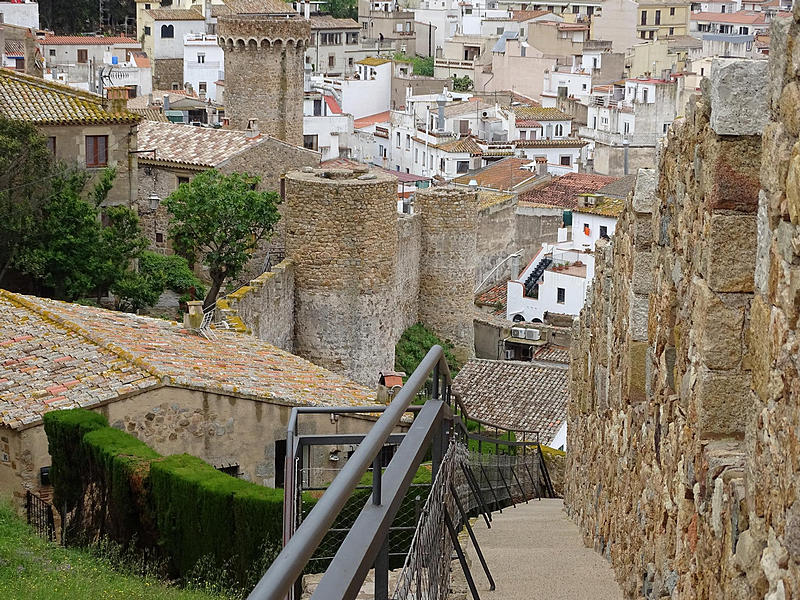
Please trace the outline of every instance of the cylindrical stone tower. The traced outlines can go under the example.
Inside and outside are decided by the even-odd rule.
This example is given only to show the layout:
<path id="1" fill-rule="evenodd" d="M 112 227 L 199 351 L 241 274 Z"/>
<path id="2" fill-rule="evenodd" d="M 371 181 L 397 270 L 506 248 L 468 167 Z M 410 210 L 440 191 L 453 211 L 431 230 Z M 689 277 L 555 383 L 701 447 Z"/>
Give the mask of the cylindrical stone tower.
<path id="1" fill-rule="evenodd" d="M 476 251 L 478 199 L 477 192 L 468 188 L 452 186 L 445 186 L 416 191 L 415 209 L 422 221 L 422 247 L 420 271 L 419 306 L 419 320 L 442 338 L 452 342 L 459 357 L 466 358 L 474 356 L 474 330 L 473 319 L 474 307 L 475 255 Z"/>
<path id="2" fill-rule="evenodd" d="M 382 172 L 367 172 L 365 167 L 361 172 L 347 169 L 295 171 L 286 175 L 286 249 L 295 266 L 295 353 L 329 369 L 369 386 L 376 386 L 380 372 L 394 368 L 395 274 L 397 262 L 397 179 Z"/>
<path id="3" fill-rule="evenodd" d="M 310 39 L 310 22 L 292 11 L 291 5 L 278 0 L 234 0 L 227 3 L 234 13 L 218 17 L 218 43 L 224 48 L 225 72 L 225 113 L 232 129 L 245 129 L 251 119 L 258 119 L 258 131 L 301 147 L 303 141 L 303 97 L 304 53 Z"/>

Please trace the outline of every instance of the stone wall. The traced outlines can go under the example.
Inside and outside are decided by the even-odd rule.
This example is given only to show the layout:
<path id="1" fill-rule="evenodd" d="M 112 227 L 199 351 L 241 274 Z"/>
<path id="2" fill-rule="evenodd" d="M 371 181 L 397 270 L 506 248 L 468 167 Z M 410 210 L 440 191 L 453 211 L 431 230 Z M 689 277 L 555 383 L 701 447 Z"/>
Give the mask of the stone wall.
<path id="1" fill-rule="evenodd" d="M 499 281 L 509 279 L 511 260 L 507 262 L 492 273 L 493 269 L 502 261 L 519 248 L 515 247 L 516 209 L 516 199 L 512 198 L 502 202 L 481 208 L 477 215 L 477 226 L 475 260 L 475 285 L 479 285 L 491 274 L 491 278 L 481 286 L 488 287 Z"/>
<path id="2" fill-rule="evenodd" d="M 451 186 L 445 186 L 424 190 L 417 190 L 415 206 L 422 220 L 422 251 L 420 269 L 419 319 L 440 337 L 451 341 L 463 358 L 474 356 L 474 331 L 472 319 L 474 296 L 475 264 L 478 200 L 477 193 L 467 188 Z"/>
<path id="3" fill-rule="evenodd" d="M 799 10 L 791 20 L 774 20 L 769 62 L 715 58 L 710 79 L 702 81 L 702 96 L 691 99 L 684 118 L 675 122 L 660 153 L 657 173 L 640 172 L 634 194 L 628 200 L 612 246 L 599 246 L 596 275 L 587 305 L 574 326 L 571 400 L 568 415 L 569 454 L 566 506 L 584 530 L 586 540 L 611 559 L 627 598 L 791 598 L 800 595 L 800 504 L 797 500 L 800 408 L 800 327 L 797 320 L 800 312 L 800 97 L 796 57 L 790 51 L 800 40 Z"/>
<path id="4" fill-rule="evenodd" d="M 295 353 L 331 370 L 369 386 L 376 384 L 380 372 L 394 367 L 394 355 L 396 307 L 395 281 L 398 257 L 398 218 L 396 208 L 396 179 L 392 176 L 376 172 L 362 174 L 348 170 L 312 170 L 308 172 L 294 172 L 286 175 L 286 252 L 295 264 Z"/>
<path id="5" fill-rule="evenodd" d="M 172 84 L 176 83 L 180 86 L 179 89 L 183 89 L 184 63 L 183 58 L 173 58 L 165 59 L 153 59 L 152 80 L 152 89 L 157 90 L 170 90 L 174 89 Z"/>
<path id="6" fill-rule="evenodd" d="M 302 18 L 287 18 L 251 15 L 229 15 L 218 19 L 219 40 L 225 54 L 225 80 L 226 114 L 232 129 L 246 129 L 249 119 L 258 119 L 259 130 L 284 141 L 303 146 L 303 100 L 304 54 L 310 39 L 310 23 Z"/>
<path id="7" fill-rule="evenodd" d="M 234 292 L 217 301 L 217 309 L 221 317 L 236 331 L 249 334 L 292 353 L 294 344 L 294 269 L 291 260 L 286 259 L 271 270 L 262 274 Z"/>
<path id="8" fill-rule="evenodd" d="M 393 337 L 395 344 L 405 329 L 418 322 L 419 306 L 420 273 L 419 268 L 422 248 L 421 233 L 421 220 L 419 215 L 398 214 L 398 246 L 397 267 L 395 279 L 396 311 L 395 331 Z"/>

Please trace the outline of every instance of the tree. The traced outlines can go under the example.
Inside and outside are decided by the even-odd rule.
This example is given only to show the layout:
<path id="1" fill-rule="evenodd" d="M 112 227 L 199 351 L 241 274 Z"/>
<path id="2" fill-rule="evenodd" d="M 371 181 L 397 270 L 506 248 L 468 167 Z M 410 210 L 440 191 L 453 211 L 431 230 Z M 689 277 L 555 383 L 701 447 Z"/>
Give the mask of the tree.
<path id="1" fill-rule="evenodd" d="M 398 52 L 393 55 L 395 61 L 411 63 L 413 68 L 413 73 L 417 75 L 430 77 L 434 77 L 434 57 L 429 57 L 409 56 L 399 52 Z"/>
<path id="2" fill-rule="evenodd" d="M 326 4 L 327 11 L 334 17 L 339 18 L 348 18 L 356 20 L 358 19 L 358 11 L 357 2 L 354 0 L 328 0 Z"/>
<path id="3" fill-rule="evenodd" d="M 48 149 L 44 138 L 32 124 L 0 117 L 0 285 L 19 252 L 35 229 L 34 224 L 38 218 L 51 190 L 50 174 L 54 158 Z"/>
<path id="4" fill-rule="evenodd" d="M 171 214 L 170 233 L 175 249 L 192 263 L 199 259 L 208 267 L 212 283 L 204 302 L 204 309 L 213 304 L 225 280 L 238 275 L 261 240 L 268 239 L 280 217 L 277 208 L 281 198 L 274 192 L 257 190 L 260 177 L 236 173 L 225 175 L 215 170 L 209 170 L 200 174 L 187 184 L 183 184 L 163 202 Z"/>
<path id="5" fill-rule="evenodd" d="M 468 76 L 458 77 L 455 75 L 453 75 L 453 90 L 459 92 L 467 92 L 473 89 L 473 82 Z"/>

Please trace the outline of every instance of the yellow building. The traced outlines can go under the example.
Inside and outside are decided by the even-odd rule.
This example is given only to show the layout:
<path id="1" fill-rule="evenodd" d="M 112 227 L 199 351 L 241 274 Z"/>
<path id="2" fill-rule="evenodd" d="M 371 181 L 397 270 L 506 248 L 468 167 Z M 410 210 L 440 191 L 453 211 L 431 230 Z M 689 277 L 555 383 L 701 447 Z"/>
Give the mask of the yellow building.
<path id="1" fill-rule="evenodd" d="M 639 0 L 638 5 L 637 28 L 637 38 L 646 40 L 660 39 L 669 36 L 679 36 L 688 35 L 689 27 L 690 3 L 678 0 Z"/>

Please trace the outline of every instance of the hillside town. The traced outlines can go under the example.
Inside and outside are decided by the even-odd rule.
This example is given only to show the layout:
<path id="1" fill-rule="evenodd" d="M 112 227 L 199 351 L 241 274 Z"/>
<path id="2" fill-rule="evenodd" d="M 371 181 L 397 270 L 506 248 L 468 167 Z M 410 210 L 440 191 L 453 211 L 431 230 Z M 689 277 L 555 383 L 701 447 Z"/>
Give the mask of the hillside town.
<path id="1" fill-rule="evenodd" d="M 795 496 L 800 475 L 800 283 L 800 11 L 789 0 L 222 0 L 0 0 L 0 598 L 372 599 L 529 598 L 534 588 L 559 598 L 788 599 L 800 595 L 800 509 Z M 540 557 L 554 552 L 569 558 L 570 570 Z"/>

